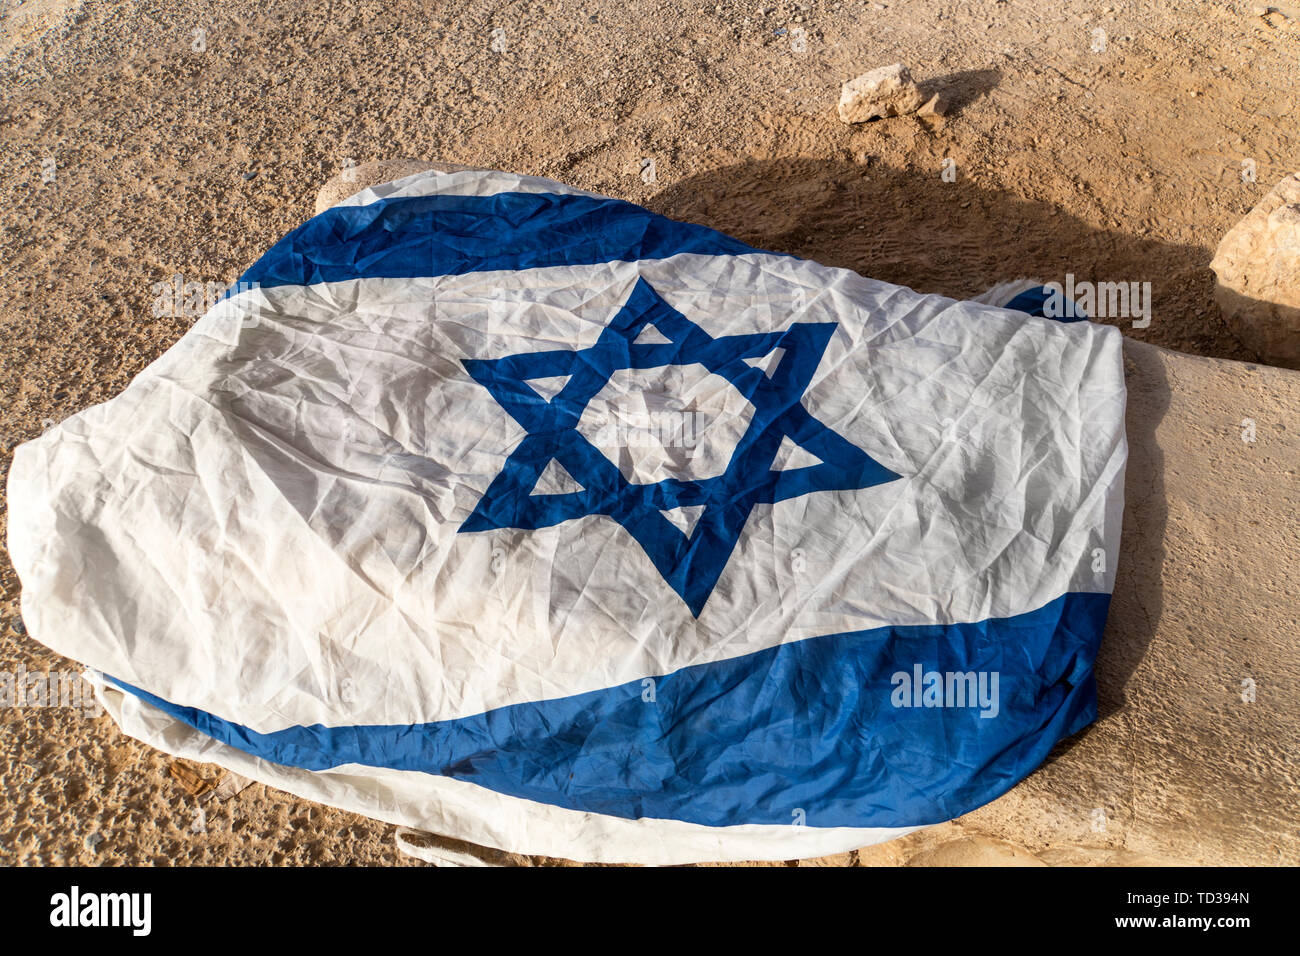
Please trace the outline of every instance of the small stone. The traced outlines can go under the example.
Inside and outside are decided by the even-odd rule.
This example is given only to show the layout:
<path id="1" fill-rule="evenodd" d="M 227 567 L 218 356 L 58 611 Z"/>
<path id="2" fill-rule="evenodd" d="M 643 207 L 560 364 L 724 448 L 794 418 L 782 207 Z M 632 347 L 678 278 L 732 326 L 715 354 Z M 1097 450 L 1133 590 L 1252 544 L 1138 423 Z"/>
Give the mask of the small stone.
<path id="1" fill-rule="evenodd" d="M 100 847 L 105 841 L 105 837 L 98 832 L 94 832 L 87 835 L 84 840 L 85 846 L 93 853 L 97 853 Z"/>
<path id="2" fill-rule="evenodd" d="M 246 181 L 250 181 L 255 178 L 259 174 L 255 171 L 249 171 L 242 174 L 242 178 Z"/>
<path id="3" fill-rule="evenodd" d="M 918 109 L 918 115 L 943 115 L 947 113 L 949 105 L 945 97 L 940 93 L 936 93 Z"/>
<path id="4" fill-rule="evenodd" d="M 1287 176 L 1223 237 L 1209 266 L 1217 276 L 1215 296 L 1229 328 L 1243 344 L 1271 364 L 1300 370 L 1300 172 Z"/>
<path id="5" fill-rule="evenodd" d="M 874 119 L 913 113 L 925 102 L 925 98 L 906 67 L 900 63 L 869 71 L 843 84 L 838 107 L 839 118 L 846 123 L 859 123 Z"/>

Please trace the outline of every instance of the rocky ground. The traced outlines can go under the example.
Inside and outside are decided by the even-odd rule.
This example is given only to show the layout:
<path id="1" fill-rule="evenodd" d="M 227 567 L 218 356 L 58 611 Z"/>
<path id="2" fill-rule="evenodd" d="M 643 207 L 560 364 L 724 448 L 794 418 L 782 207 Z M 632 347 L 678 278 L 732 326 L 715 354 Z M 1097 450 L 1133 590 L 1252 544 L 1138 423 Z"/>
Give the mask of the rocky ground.
<path id="1" fill-rule="evenodd" d="M 1225 326 L 1207 265 L 1221 236 L 1300 161 L 1300 6 L 1165 0 L 1104 1 L 711 3 L 647 0 L 616 3 L 373 0 L 266 4 L 153 0 L 132 4 L 0 0 L 0 271 L 0 468 L 8 470 L 10 448 L 76 411 L 111 397 L 181 335 L 193 317 L 153 314 L 156 282 L 230 282 L 279 236 L 309 216 L 320 183 L 352 163 L 412 155 L 545 175 L 730 232 L 749 242 L 927 290 L 965 297 L 1015 275 L 1152 283 L 1151 325 L 1111 317 L 1133 338 L 1200 355 L 1251 361 L 1256 357 Z M 0 863 L 400 863 L 390 827 L 254 786 L 233 797 L 201 800 L 220 774 L 210 767 L 184 768 L 122 736 L 108 720 L 72 707 L 0 709 Z M 835 115 L 842 81 L 895 61 L 951 103 L 945 115 L 895 117 L 850 127 Z M 1029 848 L 963 841 L 961 820 L 933 835 L 824 862 L 1084 862 L 1053 850 L 1051 833 Z M 0 566 L 0 670 L 71 670 L 21 633 L 18 582 L 6 559 Z M 1126 862 L 1125 847 L 1110 845 L 1102 862 Z"/>

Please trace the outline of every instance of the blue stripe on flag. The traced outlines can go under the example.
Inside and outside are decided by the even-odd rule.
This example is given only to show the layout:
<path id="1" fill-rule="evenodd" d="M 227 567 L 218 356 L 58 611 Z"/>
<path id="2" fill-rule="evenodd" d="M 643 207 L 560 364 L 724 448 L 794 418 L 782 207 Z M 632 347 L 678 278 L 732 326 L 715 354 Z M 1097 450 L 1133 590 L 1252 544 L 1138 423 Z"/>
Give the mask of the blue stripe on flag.
<path id="1" fill-rule="evenodd" d="M 502 193 L 490 196 L 439 195 L 388 199 L 366 205 L 330 208 L 284 236 L 239 279 L 265 287 L 319 283 L 364 278 L 408 278 L 664 258 L 681 253 L 737 255 L 761 251 L 707 227 L 670 220 L 626 201 L 569 194 Z"/>
<path id="2" fill-rule="evenodd" d="M 729 660 L 688 667 L 671 674 L 563 698 L 504 706 L 475 716 L 414 725 L 298 726 L 264 734 L 205 712 L 173 704 L 110 677 L 114 684 L 217 740 L 268 761 L 312 770 L 356 764 L 444 775 L 535 802 L 620 817 L 673 819 L 704 825 L 789 824 L 803 813 L 810 827 L 889 827 L 929 824 L 957 817 L 997 797 L 1036 768 L 1056 742 L 1088 725 L 1097 716 L 1093 667 L 1110 599 L 1106 594 L 1068 593 L 1033 612 L 975 623 L 886 627 L 801 640 Z M 995 717 L 981 717 L 979 707 L 895 707 L 899 689 L 891 679 L 897 673 L 927 672 L 997 672 L 1000 709 Z"/>

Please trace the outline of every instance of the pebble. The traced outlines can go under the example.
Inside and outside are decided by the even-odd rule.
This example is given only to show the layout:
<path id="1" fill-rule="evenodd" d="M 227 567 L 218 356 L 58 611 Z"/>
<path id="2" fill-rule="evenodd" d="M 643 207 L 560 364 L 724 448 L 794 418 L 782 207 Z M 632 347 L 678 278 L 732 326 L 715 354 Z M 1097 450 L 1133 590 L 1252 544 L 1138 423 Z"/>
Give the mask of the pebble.
<path id="1" fill-rule="evenodd" d="M 948 111 L 949 105 L 945 97 L 940 93 L 936 93 L 918 109 L 918 115 L 943 115 Z"/>

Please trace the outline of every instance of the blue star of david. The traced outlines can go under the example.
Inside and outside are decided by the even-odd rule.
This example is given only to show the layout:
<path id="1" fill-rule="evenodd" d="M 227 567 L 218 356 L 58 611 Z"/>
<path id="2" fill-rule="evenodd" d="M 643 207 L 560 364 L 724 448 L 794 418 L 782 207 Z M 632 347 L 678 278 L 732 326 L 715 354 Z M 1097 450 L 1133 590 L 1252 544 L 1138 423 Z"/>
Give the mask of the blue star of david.
<path id="1" fill-rule="evenodd" d="M 534 530 L 590 515 L 606 515 L 621 524 L 638 543 L 664 579 L 698 618 L 723 571 L 755 504 L 769 504 L 817 491 L 861 489 L 900 478 L 812 416 L 801 401 L 837 324 L 797 322 L 784 331 L 712 337 L 669 305 L 643 278 L 638 280 L 631 294 L 591 347 L 518 354 L 496 359 L 462 361 L 465 368 L 527 432 L 458 531 L 475 532 L 507 528 Z M 698 364 L 729 381 L 752 405 L 755 411 L 723 474 L 699 480 L 667 479 L 650 484 L 628 482 L 617 466 L 576 430 L 584 410 L 616 370 Z M 552 458 L 583 488 L 562 495 L 531 493 Z M 785 436 L 821 460 L 818 464 L 778 471 L 771 467 Z M 703 506 L 689 536 L 660 512 L 687 506 Z M 528 380 L 568 375 L 567 383 L 548 401 L 527 384 Z M 770 375 L 746 362 L 779 349 L 785 353 Z M 650 324 L 669 341 L 643 345 L 635 341 Z"/>

